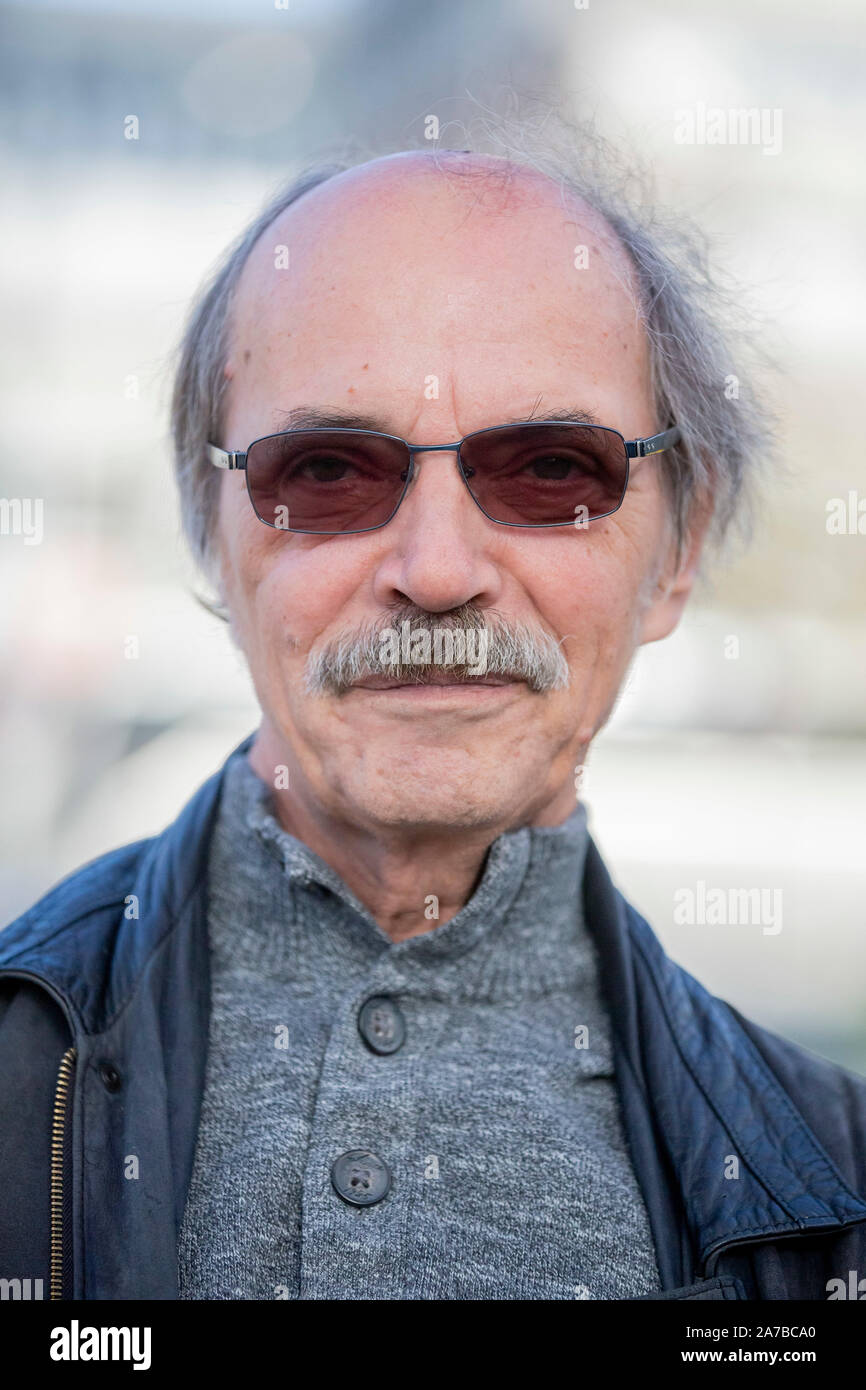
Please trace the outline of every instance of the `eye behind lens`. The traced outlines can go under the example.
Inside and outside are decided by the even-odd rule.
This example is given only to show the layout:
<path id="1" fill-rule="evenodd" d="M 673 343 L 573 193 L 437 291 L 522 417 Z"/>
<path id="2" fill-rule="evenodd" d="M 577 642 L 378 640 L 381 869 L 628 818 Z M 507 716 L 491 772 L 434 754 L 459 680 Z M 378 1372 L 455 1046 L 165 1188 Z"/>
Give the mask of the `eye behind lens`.
<path id="1" fill-rule="evenodd" d="M 503 524 L 533 526 L 558 526 L 573 523 L 576 515 L 599 517 L 608 515 L 621 504 L 627 475 L 627 462 L 623 438 L 613 431 L 591 426 L 540 424 L 481 431 L 464 442 L 465 463 L 462 471 L 469 491 L 488 517 Z"/>
<path id="2" fill-rule="evenodd" d="M 280 529 L 332 535 L 375 528 L 385 523 L 394 512 L 405 484 L 408 469 L 407 448 L 380 435 L 349 431 L 288 432 L 259 440 L 247 453 L 247 484 L 253 506 L 260 519 L 273 526 L 275 514 L 280 516 Z"/>

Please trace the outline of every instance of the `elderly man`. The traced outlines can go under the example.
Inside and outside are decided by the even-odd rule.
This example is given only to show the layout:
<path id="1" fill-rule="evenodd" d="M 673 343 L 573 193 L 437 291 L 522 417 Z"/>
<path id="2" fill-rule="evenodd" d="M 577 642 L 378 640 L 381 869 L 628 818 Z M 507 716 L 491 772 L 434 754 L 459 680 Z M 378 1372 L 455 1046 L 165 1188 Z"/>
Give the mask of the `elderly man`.
<path id="1" fill-rule="evenodd" d="M 866 1084 L 748 1022 L 667 959 L 648 926 L 615 890 L 588 835 L 576 774 L 611 711 L 637 646 L 669 635 L 689 598 L 704 541 L 729 521 L 761 433 L 757 415 L 724 399 L 725 342 L 652 233 L 600 194 L 535 166 L 470 153 L 407 153 L 303 176 L 266 209 L 233 249 L 191 317 L 177 373 L 174 420 L 184 524 L 251 670 L 262 723 L 162 835 L 104 856 L 64 881 L 0 937 L 0 1088 L 6 1120 L 0 1159 L 0 1272 L 49 1281 L 51 1298 L 312 1299 L 826 1299 L 852 1269 L 866 1272 Z"/>

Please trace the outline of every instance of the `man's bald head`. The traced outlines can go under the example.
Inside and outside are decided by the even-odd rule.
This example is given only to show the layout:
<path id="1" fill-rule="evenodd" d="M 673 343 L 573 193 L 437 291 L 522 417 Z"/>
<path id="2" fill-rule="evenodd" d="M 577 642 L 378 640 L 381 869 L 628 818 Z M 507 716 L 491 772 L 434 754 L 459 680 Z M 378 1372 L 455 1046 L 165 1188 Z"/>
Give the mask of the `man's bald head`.
<path id="1" fill-rule="evenodd" d="M 379 379 L 414 400 L 421 384 L 435 377 L 438 390 L 471 391 L 473 366 L 488 357 L 491 369 L 512 380 L 528 343 L 535 342 L 554 357 L 572 356 L 576 381 L 585 368 L 603 397 L 603 381 L 627 373 L 636 389 L 649 390 L 649 356 L 633 265 L 616 235 L 597 210 L 544 175 L 491 156 L 403 153 L 372 161 L 327 180 L 281 211 L 262 231 L 247 258 L 234 293 L 225 374 L 231 384 L 223 404 L 225 446 L 245 449 L 244 431 L 278 429 L 285 410 L 281 391 L 306 399 L 331 393 L 326 404 L 338 410 L 361 392 L 372 409 Z M 601 316 L 606 324 L 600 340 L 584 333 L 587 317 Z M 459 421 L 462 433 L 497 421 L 467 416 Z M 335 355 L 345 359 L 346 382 L 328 372 Z M 389 341 L 391 358 L 376 362 L 376 345 Z M 364 359 L 364 379 L 353 377 L 355 357 Z M 554 404 L 538 391 L 538 411 Z M 544 369 L 540 360 L 536 377 L 543 385 Z"/>
<path id="2" fill-rule="evenodd" d="M 316 206 L 334 211 L 327 244 L 353 238 L 356 217 L 377 219 L 382 247 L 389 245 L 387 218 L 397 196 L 414 198 L 419 206 L 437 206 L 431 225 L 441 227 L 458 265 L 461 261 L 460 227 L 465 221 L 475 234 L 485 218 L 492 240 L 496 219 L 526 218 L 532 205 L 548 207 L 559 222 L 570 214 L 603 253 L 612 276 L 633 296 L 644 330 L 658 420 L 676 419 L 683 441 L 666 455 L 662 464 L 677 533 L 683 541 L 696 503 L 711 496 L 716 540 L 720 540 L 741 503 L 751 470 L 766 451 L 768 432 L 757 404 L 743 391 L 733 409 L 723 390 L 732 370 L 745 382 L 751 373 L 725 332 L 726 303 L 720 299 L 705 267 L 698 235 L 690 237 L 679 222 L 675 234 L 665 235 L 649 210 L 633 208 L 577 155 L 564 157 L 540 147 L 527 154 L 525 138 L 519 157 L 426 149 L 389 155 L 357 165 L 333 164 L 310 168 L 277 194 L 241 234 L 193 308 L 181 347 L 171 409 L 183 523 L 196 558 L 212 582 L 216 566 L 212 545 L 219 479 L 207 458 L 207 442 L 223 443 L 227 412 L 234 395 L 228 377 L 237 382 L 249 342 L 238 358 L 233 330 L 260 297 L 274 290 L 265 265 L 280 245 L 303 264 L 309 249 L 301 229 L 312 226 Z M 319 276 L 324 292 L 335 281 Z M 399 252 L 404 260 L 413 248 L 403 245 Z M 440 180 L 434 200 L 434 171 Z"/>

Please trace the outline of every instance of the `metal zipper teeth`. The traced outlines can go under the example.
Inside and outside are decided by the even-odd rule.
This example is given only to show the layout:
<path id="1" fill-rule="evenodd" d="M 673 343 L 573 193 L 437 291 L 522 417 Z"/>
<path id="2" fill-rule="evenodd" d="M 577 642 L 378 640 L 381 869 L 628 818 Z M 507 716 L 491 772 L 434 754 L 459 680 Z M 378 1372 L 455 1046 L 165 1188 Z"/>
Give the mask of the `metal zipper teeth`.
<path id="1" fill-rule="evenodd" d="M 50 1300 L 62 1300 L 63 1291 L 64 1224 L 63 1176 L 66 1128 L 70 1087 L 75 1065 L 76 1050 L 71 1046 L 63 1055 L 59 1069 L 54 1100 L 52 1123 L 50 1172 Z"/>

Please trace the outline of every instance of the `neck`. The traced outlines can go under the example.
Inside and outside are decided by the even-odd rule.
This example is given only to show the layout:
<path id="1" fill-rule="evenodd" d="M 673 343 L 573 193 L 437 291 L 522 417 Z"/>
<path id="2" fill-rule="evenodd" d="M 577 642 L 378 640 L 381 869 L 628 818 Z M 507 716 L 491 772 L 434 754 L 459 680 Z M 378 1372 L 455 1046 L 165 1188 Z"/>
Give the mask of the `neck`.
<path id="1" fill-rule="evenodd" d="M 327 863 L 364 905 L 393 943 L 428 932 L 452 919 L 469 900 L 482 873 L 488 848 L 499 835 L 517 826 L 504 820 L 500 825 L 395 827 L 366 823 L 317 799 L 307 779 L 292 766 L 290 789 L 274 786 L 274 767 L 291 765 L 274 734 L 263 724 L 248 755 L 253 770 L 271 788 L 276 816 L 283 828 Z M 555 825 L 566 819 L 575 806 L 574 795 L 559 797 L 531 822 L 537 825 Z"/>

